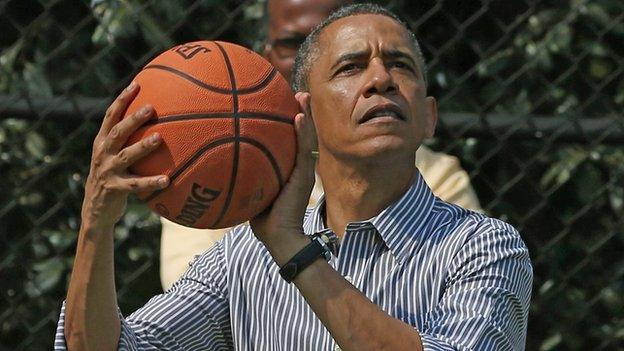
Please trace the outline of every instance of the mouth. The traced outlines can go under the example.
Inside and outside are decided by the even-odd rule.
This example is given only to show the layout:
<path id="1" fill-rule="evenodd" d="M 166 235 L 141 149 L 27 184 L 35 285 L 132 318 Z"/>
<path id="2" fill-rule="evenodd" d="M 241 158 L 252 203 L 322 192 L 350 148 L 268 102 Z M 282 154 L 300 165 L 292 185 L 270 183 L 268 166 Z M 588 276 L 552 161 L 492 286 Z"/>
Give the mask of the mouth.
<path id="1" fill-rule="evenodd" d="M 371 121 L 394 120 L 405 121 L 406 118 L 402 112 L 399 107 L 393 104 L 382 104 L 369 109 L 359 121 L 359 125 Z"/>

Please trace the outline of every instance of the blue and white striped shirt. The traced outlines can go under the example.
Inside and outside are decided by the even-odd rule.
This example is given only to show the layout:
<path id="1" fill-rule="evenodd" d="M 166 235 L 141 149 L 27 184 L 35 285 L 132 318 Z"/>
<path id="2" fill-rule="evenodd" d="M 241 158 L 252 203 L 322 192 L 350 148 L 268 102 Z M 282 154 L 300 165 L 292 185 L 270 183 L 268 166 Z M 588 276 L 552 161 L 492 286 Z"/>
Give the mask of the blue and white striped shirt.
<path id="1" fill-rule="evenodd" d="M 418 173 L 417 179 L 403 197 L 370 220 L 350 224 L 330 264 L 374 303 L 392 316 L 414 327 L 420 334 L 425 350 L 524 350 L 532 277 L 532 269 L 527 248 L 514 228 L 503 222 L 444 202 L 436 198 Z M 201 256 L 197 257 L 183 277 L 168 291 L 151 299 L 147 304 L 122 321 L 119 350 L 332 350 L 339 349 L 330 334 L 306 303 L 294 284 L 288 284 L 280 277 L 277 266 L 263 244 L 256 239 L 248 226 L 239 226 Z M 314 233 L 325 229 L 321 216 L 322 202 L 307 213 L 304 225 L 305 233 Z M 63 306 L 54 344 L 57 350 L 65 350 Z"/>

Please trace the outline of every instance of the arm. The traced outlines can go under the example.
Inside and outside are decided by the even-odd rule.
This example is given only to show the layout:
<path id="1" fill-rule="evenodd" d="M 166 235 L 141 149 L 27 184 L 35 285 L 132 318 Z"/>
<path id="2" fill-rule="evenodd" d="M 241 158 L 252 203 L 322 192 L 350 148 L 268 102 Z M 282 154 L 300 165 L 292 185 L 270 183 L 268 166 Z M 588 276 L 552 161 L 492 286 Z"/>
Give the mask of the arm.
<path id="1" fill-rule="evenodd" d="M 227 264 L 222 243 L 216 243 L 210 250 L 194 260 L 189 269 L 174 285 L 167 293 L 156 296 L 138 310 L 124 319 L 118 311 L 118 315 L 121 326 L 118 346 L 119 350 L 182 350 L 191 349 L 200 344 L 211 350 L 231 350 L 233 346 L 229 312 L 227 281 Z M 56 333 L 55 350 L 67 350 L 64 334 L 66 305 L 64 303 Z"/>
<path id="2" fill-rule="evenodd" d="M 129 136 L 141 125 L 153 116 L 153 110 L 147 107 L 122 120 L 127 107 L 140 89 L 135 83 L 124 90 L 108 109 L 101 127 L 94 141 L 91 165 L 85 188 L 85 195 L 81 215 L 82 219 L 74 265 L 67 296 L 64 325 L 64 334 L 69 348 L 73 350 L 116 349 L 120 333 L 120 320 L 118 315 L 114 275 L 113 232 L 114 226 L 123 213 L 129 193 L 135 191 L 151 191 L 165 187 L 169 179 L 159 176 L 136 178 L 128 174 L 127 167 L 134 162 L 157 148 L 161 141 L 160 136 L 156 134 L 128 147 L 124 147 Z"/>
<path id="3" fill-rule="evenodd" d="M 343 350 L 422 350 L 419 333 L 411 326 L 389 315 L 374 304 L 356 288 L 349 283 L 324 260 L 319 259 L 298 275 L 293 281 L 312 309 Z M 298 114 L 295 118 L 295 127 L 297 132 L 298 146 L 296 165 L 288 182 L 274 203 L 270 211 L 255 218 L 250 222 L 255 235 L 263 242 L 279 266 L 284 265 L 292 256 L 310 242 L 303 234 L 302 223 L 308 198 L 314 182 L 314 169 L 315 161 L 311 156 L 311 151 L 315 149 L 316 137 L 313 124 L 309 116 L 309 94 L 299 92 L 296 96 L 302 111 L 308 112 Z"/>
<path id="4" fill-rule="evenodd" d="M 428 313 L 423 334 L 423 344 L 433 348 L 469 350 L 524 350 L 532 282 L 532 269 L 528 250 L 516 230 L 506 223 L 491 219 L 482 226 L 477 228 L 452 259 L 449 264 L 444 293 L 436 307 Z"/>

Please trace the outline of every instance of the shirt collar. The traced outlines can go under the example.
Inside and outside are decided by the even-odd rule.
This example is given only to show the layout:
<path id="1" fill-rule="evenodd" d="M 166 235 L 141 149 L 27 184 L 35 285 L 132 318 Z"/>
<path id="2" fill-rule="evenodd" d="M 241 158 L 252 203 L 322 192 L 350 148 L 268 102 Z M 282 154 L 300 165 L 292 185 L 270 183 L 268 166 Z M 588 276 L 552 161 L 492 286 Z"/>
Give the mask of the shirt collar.
<path id="1" fill-rule="evenodd" d="M 435 197 L 422 177 L 421 173 L 416 170 L 416 177 L 409 189 L 404 193 L 402 197 L 393 203 L 377 215 L 369 220 L 350 223 L 346 229 L 371 225 L 376 229 L 396 260 L 402 262 L 408 258 L 420 238 L 424 236 L 428 220 L 435 202 Z M 309 234 L 317 233 L 326 229 L 322 217 L 323 210 L 325 203 L 323 195 L 316 206 L 310 210 L 304 222 L 304 231 Z"/>

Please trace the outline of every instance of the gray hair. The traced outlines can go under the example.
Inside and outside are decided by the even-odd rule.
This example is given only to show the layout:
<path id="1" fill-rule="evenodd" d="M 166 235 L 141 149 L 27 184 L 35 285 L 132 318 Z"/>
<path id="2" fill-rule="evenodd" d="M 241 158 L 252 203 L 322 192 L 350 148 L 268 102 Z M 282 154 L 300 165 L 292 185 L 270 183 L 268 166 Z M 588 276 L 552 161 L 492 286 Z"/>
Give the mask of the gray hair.
<path id="1" fill-rule="evenodd" d="M 332 23 L 340 19 L 351 16 L 365 14 L 369 14 L 382 15 L 391 18 L 403 26 L 406 30 L 416 51 L 418 67 L 427 85 L 425 61 L 419 44 L 414 33 L 410 30 L 409 26 L 396 15 L 383 7 L 375 4 L 368 3 L 345 6 L 335 11 L 326 19 L 322 22 L 309 34 L 304 42 L 299 49 L 296 56 L 293 71 L 293 87 L 294 91 L 304 91 L 308 90 L 309 76 L 312 64 L 317 59 L 320 52 L 318 43 L 320 35 L 325 28 Z"/>

